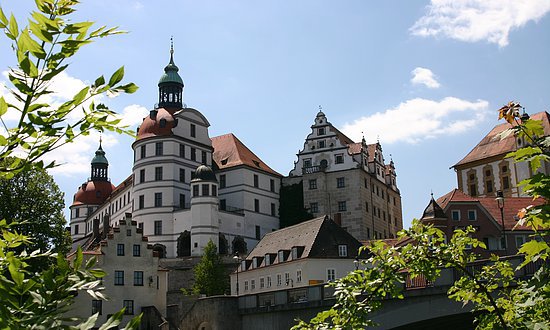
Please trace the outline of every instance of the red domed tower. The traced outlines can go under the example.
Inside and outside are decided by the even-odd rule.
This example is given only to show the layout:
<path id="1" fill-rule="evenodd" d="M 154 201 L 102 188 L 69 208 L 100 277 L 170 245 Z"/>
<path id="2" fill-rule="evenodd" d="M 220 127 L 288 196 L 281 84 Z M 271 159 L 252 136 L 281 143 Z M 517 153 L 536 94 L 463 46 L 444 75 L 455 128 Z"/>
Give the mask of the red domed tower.
<path id="1" fill-rule="evenodd" d="M 72 205 L 70 207 L 70 229 L 73 240 L 84 236 L 92 230 L 91 225 L 86 223 L 90 215 L 97 207 L 105 202 L 115 188 L 108 178 L 108 163 L 100 141 L 99 149 L 95 153 L 95 155 L 91 162 L 91 175 L 89 179 L 80 186 L 74 196 Z"/>

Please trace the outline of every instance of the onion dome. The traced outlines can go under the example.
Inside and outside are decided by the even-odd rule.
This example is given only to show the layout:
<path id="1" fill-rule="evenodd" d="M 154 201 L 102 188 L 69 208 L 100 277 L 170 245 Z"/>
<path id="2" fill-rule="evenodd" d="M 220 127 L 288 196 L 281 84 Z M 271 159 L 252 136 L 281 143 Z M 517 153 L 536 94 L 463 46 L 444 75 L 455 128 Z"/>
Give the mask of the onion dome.
<path id="1" fill-rule="evenodd" d="M 105 158 L 105 153 L 103 149 L 102 150 L 101 141 L 98 149 L 95 153 L 95 155 L 91 162 L 91 164 L 104 164 L 108 165 L 108 161 L 106 157 Z"/>
<path id="2" fill-rule="evenodd" d="M 169 111 L 163 108 L 159 108 L 150 111 L 150 115 L 144 118 L 143 122 L 138 129 L 137 140 L 141 139 L 154 136 L 168 136 L 173 134 L 172 129 L 177 126 L 177 121 Z"/>
<path id="3" fill-rule="evenodd" d="M 192 182 L 201 181 L 206 181 L 217 182 L 217 179 L 212 169 L 209 167 L 205 165 L 200 165 L 196 170 L 193 177 Z"/>
<path id="4" fill-rule="evenodd" d="M 79 188 L 77 192 L 74 196 L 72 206 L 81 205 L 81 204 L 90 205 L 99 205 L 104 203 L 106 199 L 110 196 L 115 187 L 111 182 L 107 181 L 88 181 L 87 183 L 83 183 Z"/>
<path id="5" fill-rule="evenodd" d="M 158 86 L 159 88 L 159 107 L 169 109 L 173 111 L 178 110 L 182 108 L 182 99 L 184 83 L 178 72 L 179 68 L 175 65 L 173 57 L 174 51 L 172 42 L 170 53 L 170 60 L 168 65 L 164 69 L 164 73 L 159 80 Z"/>

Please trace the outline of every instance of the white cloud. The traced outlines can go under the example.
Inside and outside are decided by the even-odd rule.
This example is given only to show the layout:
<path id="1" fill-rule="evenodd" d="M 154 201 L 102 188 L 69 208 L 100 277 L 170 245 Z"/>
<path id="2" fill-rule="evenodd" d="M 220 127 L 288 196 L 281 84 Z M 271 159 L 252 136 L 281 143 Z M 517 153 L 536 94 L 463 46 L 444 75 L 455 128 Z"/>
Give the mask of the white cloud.
<path id="1" fill-rule="evenodd" d="M 435 79 L 435 76 L 431 70 L 426 68 L 418 67 L 411 72 L 413 76 L 414 77 L 410 80 L 412 84 L 419 84 L 424 85 L 429 88 L 435 89 L 440 87 L 440 83 Z"/>
<path id="2" fill-rule="evenodd" d="M 502 47 L 507 45 L 510 31 L 520 28 L 530 21 L 537 21 L 550 11 L 550 0 L 431 0 L 427 14 L 416 21 L 410 30 L 413 35 L 426 37 L 433 36 L 440 36 L 468 42 L 475 42 L 485 40 L 491 43 L 495 43 Z"/>
<path id="3" fill-rule="evenodd" d="M 462 133 L 472 128 L 478 123 L 484 119 L 488 112 L 488 102 L 484 100 L 478 100 L 473 102 L 453 97 L 447 97 L 439 101 L 417 98 L 400 103 L 397 107 L 360 118 L 343 126 L 343 132 L 356 141 L 360 140 L 364 131 L 366 140 L 370 143 L 374 141 L 379 137 L 382 143 L 394 143 L 399 142 L 418 143 L 424 140 L 444 135 L 457 134 Z"/>
<path id="4" fill-rule="evenodd" d="M 144 117 L 148 116 L 149 111 L 145 107 L 135 104 L 127 106 L 123 109 L 122 114 L 120 114 L 121 119 L 121 125 L 131 127 L 142 123 Z"/>

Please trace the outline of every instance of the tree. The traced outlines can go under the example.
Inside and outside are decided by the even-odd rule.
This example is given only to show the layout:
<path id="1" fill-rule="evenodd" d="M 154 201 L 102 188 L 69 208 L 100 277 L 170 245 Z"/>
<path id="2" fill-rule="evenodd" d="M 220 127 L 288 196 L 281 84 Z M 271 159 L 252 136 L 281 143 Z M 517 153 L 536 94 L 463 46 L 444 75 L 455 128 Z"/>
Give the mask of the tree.
<path id="1" fill-rule="evenodd" d="M 121 32 L 114 28 L 100 27 L 90 32 L 93 22 L 80 22 L 72 18 L 78 0 L 35 0 L 36 10 L 31 13 L 26 26 L 20 28 L 17 20 L 12 13 L 8 19 L 0 5 L 0 29 L 10 41 L 18 64 L 8 70 L 8 77 L 12 85 L 8 87 L 13 100 L 9 101 L 0 96 L 0 159 L 4 160 L 0 166 L 0 176 L 2 180 L 12 178 L 18 174 L 26 175 L 32 169 L 43 169 L 53 167 L 55 163 L 44 164 L 41 157 L 82 135 L 87 135 L 93 130 L 108 130 L 120 133 L 133 134 L 129 130 L 117 126 L 120 121 L 108 107 L 94 102 L 94 97 L 103 94 L 133 93 L 137 88 L 133 83 L 121 84 L 124 74 L 123 67 L 114 72 L 107 82 L 102 75 L 96 79 L 93 84 L 82 89 L 71 99 L 60 105 L 47 104 L 44 99 L 51 92 L 51 82 L 69 66 L 68 61 L 82 47 L 99 38 L 108 37 Z M 80 291 L 85 290 L 96 299 L 106 299 L 101 293 L 100 279 L 105 273 L 94 268 L 95 258 L 82 265 L 82 251 L 78 250 L 75 258 L 71 263 L 61 254 L 28 250 L 35 242 L 41 241 L 35 231 L 28 236 L 17 231 L 27 224 L 18 222 L 19 218 L 14 214 L 0 221 L 0 318 L 0 329 L 90 329 L 95 326 L 97 314 L 74 326 L 69 326 L 63 314 L 71 305 L 74 295 Z M 30 267 L 36 260 L 45 258 L 52 261 L 52 266 L 45 270 L 37 271 Z M 110 318 L 100 329 L 108 329 L 118 326 L 124 311 L 122 310 Z M 127 324 L 126 329 L 138 328 L 140 315 Z M 14 116 L 18 118 L 14 122 L 7 119 Z M 87 102 L 91 103 L 86 109 L 82 106 Z M 76 115 L 77 120 L 69 120 Z M 33 219 L 21 219 L 28 222 Z"/>
<path id="2" fill-rule="evenodd" d="M 10 179 L 0 177 L 0 217 L 6 219 L 8 223 L 15 221 L 19 225 L 14 225 L 14 229 L 21 233 L 34 239 L 24 248 L 30 251 L 39 250 L 43 252 L 51 249 L 64 255 L 69 252 L 71 241 L 70 236 L 65 229 L 66 220 L 63 214 L 64 203 L 63 194 L 51 176 L 42 168 L 32 168 L 27 171 L 17 173 Z M 11 160 L 2 160 L 0 163 L 7 163 Z"/>
<path id="3" fill-rule="evenodd" d="M 195 266 L 194 271 L 195 282 L 192 291 L 196 294 L 204 294 L 208 296 L 215 295 L 220 295 L 225 293 L 228 287 L 228 279 L 220 256 L 217 250 L 217 246 L 210 240 L 204 248 L 204 253 L 199 263 Z"/>
<path id="4" fill-rule="evenodd" d="M 304 209 L 303 186 L 303 182 L 281 186 L 280 191 L 280 204 L 279 208 L 280 224 L 281 228 L 288 227 L 313 218 L 313 215 Z"/>
<path id="5" fill-rule="evenodd" d="M 375 324 L 370 318 L 371 311 L 381 307 L 384 297 L 403 298 L 402 289 L 406 276 L 412 277 L 425 276 L 428 281 L 435 281 L 443 268 L 452 268 L 463 275 L 455 282 L 447 292 L 450 299 L 473 305 L 476 329 L 550 329 L 550 275 L 548 262 L 544 262 L 531 279 L 519 279 L 514 276 L 514 272 L 537 260 L 548 260 L 550 249 L 547 242 L 550 228 L 550 176 L 537 172 L 541 164 L 550 160 L 550 137 L 545 137 L 541 122 L 524 118 L 519 122 L 519 103 L 511 102 L 500 109 L 500 118 L 504 118 L 514 126 L 502 135 L 515 134 L 529 141 L 529 145 L 508 155 L 518 161 L 528 161 L 535 176 L 521 182 L 525 192 L 535 199 L 542 198 L 547 203 L 537 206 L 531 206 L 518 211 L 519 223 L 530 226 L 535 234 L 518 250 L 524 257 L 524 262 L 515 268 L 506 260 L 493 256 L 478 272 L 472 273 L 467 266 L 479 257 L 468 250 L 472 247 L 486 248 L 484 243 L 468 236 L 475 229 L 456 230 L 448 241 L 442 231 L 414 220 L 411 229 L 400 231 L 399 238 L 410 242 L 391 246 L 378 241 L 367 247 L 371 256 L 365 263 L 365 269 L 359 269 L 332 283 L 335 288 L 336 303 L 331 309 L 321 312 L 307 323 L 301 320 L 293 329 L 324 329 L 328 328 L 347 329 L 363 328 Z"/>

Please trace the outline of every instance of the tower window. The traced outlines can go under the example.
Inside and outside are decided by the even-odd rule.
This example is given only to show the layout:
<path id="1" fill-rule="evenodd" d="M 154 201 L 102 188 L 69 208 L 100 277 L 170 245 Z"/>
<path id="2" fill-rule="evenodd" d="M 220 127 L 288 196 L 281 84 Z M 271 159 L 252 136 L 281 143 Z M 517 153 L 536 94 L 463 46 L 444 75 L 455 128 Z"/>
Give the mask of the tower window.
<path id="1" fill-rule="evenodd" d="M 196 150 L 195 148 L 191 148 L 191 159 L 192 161 L 196 161 Z"/>
<path id="2" fill-rule="evenodd" d="M 276 207 L 275 203 L 271 203 L 271 214 L 272 216 L 276 216 Z"/>
<path id="3" fill-rule="evenodd" d="M 193 188 L 193 197 L 195 197 L 199 196 L 199 187 L 198 185 L 194 185 Z"/>
<path id="4" fill-rule="evenodd" d="M 210 185 L 208 184 L 202 184 L 202 196 L 209 196 L 210 194 L 210 190 L 209 192 Z"/>
<path id="5" fill-rule="evenodd" d="M 185 169 L 180 168 L 179 171 L 179 181 L 181 182 L 185 182 Z"/>
<path id="6" fill-rule="evenodd" d="M 180 193 L 179 198 L 180 209 L 184 209 L 185 207 L 185 195 Z"/>
<path id="7" fill-rule="evenodd" d="M 225 188 L 226 186 L 226 176 L 225 174 L 221 174 L 220 177 L 220 182 L 219 184 L 220 188 Z"/>
<path id="8" fill-rule="evenodd" d="M 140 148 L 140 158 L 145 158 L 146 156 L 146 146 L 144 145 L 143 144 Z"/>
<path id="9" fill-rule="evenodd" d="M 259 179 L 258 175 L 254 174 L 253 178 L 254 186 L 254 187 L 258 188 L 259 186 Z"/>
<path id="10" fill-rule="evenodd" d="M 163 178 L 163 168 L 161 167 L 155 167 L 155 180 L 158 181 L 162 180 Z"/>
<path id="11" fill-rule="evenodd" d="M 270 190 L 271 192 L 275 192 L 275 181 L 272 179 L 270 179 Z"/>
<path id="12" fill-rule="evenodd" d="M 156 143 L 155 144 L 155 155 L 158 156 L 159 156 L 163 155 L 163 142 L 158 142 Z"/>
<path id="13" fill-rule="evenodd" d="M 139 197 L 139 201 L 138 203 L 139 209 L 143 209 L 144 207 L 144 195 L 140 195 Z"/>
<path id="14" fill-rule="evenodd" d="M 338 204 L 338 211 L 341 212 L 345 211 L 347 210 L 346 201 L 339 201 Z"/>
<path id="15" fill-rule="evenodd" d="M 162 235 L 162 221 L 160 220 L 155 220 L 154 223 L 154 235 Z"/>
<path id="16" fill-rule="evenodd" d="M 157 207 L 161 207 L 162 205 L 162 193 L 160 192 L 156 193 L 155 192 L 154 199 L 154 206 Z"/>
<path id="17" fill-rule="evenodd" d="M 260 204 L 258 199 L 254 199 L 254 211 L 256 212 L 260 212 Z"/>
<path id="18" fill-rule="evenodd" d="M 180 143 L 179 150 L 179 154 L 181 158 L 184 158 L 185 156 L 185 145 L 181 144 Z"/>
<path id="19" fill-rule="evenodd" d="M 207 165 L 207 155 L 206 151 L 202 151 L 202 164 Z"/>
<path id="20" fill-rule="evenodd" d="M 194 124 L 190 124 L 190 136 L 192 137 L 196 137 L 196 125 Z"/>

